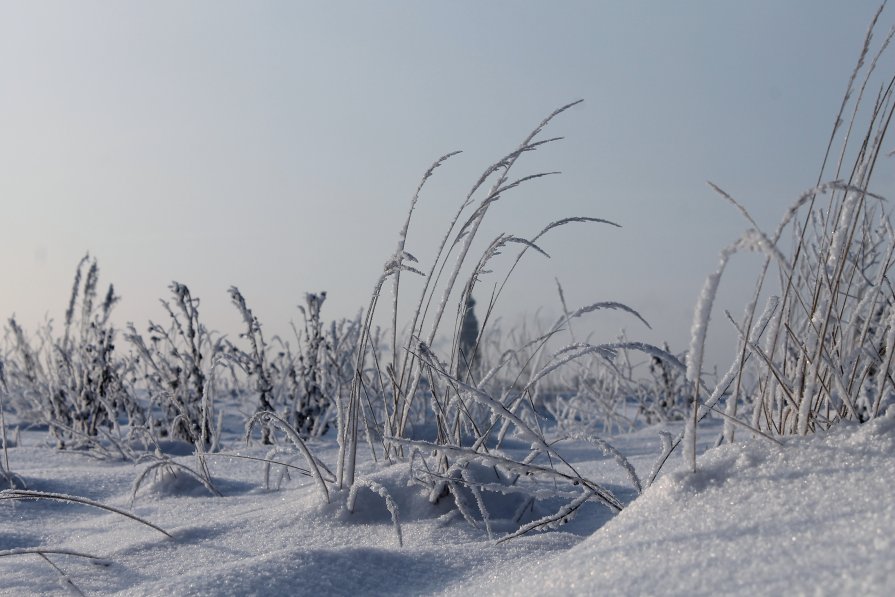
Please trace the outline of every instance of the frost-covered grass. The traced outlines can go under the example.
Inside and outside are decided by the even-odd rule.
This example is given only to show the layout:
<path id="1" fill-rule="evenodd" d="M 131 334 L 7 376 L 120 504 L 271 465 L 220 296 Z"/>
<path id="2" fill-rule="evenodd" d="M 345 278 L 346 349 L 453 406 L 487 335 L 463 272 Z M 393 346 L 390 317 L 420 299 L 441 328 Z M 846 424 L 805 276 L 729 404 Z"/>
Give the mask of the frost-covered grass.
<path id="1" fill-rule="evenodd" d="M 895 33 L 895 27 L 876 45 L 873 32 L 884 5 L 874 16 L 836 118 L 816 184 L 789 206 L 773 233 L 764 232 L 742 204 L 712 182 L 708 185 L 737 210 L 751 227 L 721 252 L 718 268 L 708 276 L 695 307 L 686 378 L 691 387 L 690 415 L 683 439 L 684 457 L 695 472 L 694 430 L 700 419 L 726 401 L 724 441 L 733 442 L 737 427 L 765 437 L 809 433 L 834 426 L 841 421 L 867 421 L 881 414 L 895 391 L 892 366 L 895 349 L 895 293 L 889 279 L 895 253 L 895 236 L 884 198 L 872 191 L 871 182 L 878 162 L 884 158 L 884 143 L 895 109 L 895 76 L 876 70 Z M 741 252 L 756 252 L 764 258 L 753 294 L 739 323 L 725 313 L 739 339 L 739 349 L 727 373 L 713 388 L 702 381 L 705 340 L 715 296 L 729 259 Z M 769 294 L 764 309 L 758 309 L 762 295 Z"/>
<path id="2" fill-rule="evenodd" d="M 626 411 L 639 395 L 639 406 L 659 402 L 644 395 L 628 361 L 628 353 L 638 351 L 681 368 L 678 359 L 662 349 L 637 342 L 617 341 L 600 344 L 558 341 L 579 319 L 603 310 L 619 311 L 648 326 L 637 310 L 609 299 L 569 311 L 559 289 L 564 315 L 545 329 L 516 337 L 516 344 L 493 342 L 496 312 L 505 284 L 524 255 L 545 252 L 537 243 L 551 231 L 577 223 L 613 224 L 593 216 L 572 216 L 550 222 L 532 240 L 506 233 L 477 245 L 478 232 L 492 205 L 520 186 L 552 173 L 514 174 L 523 158 L 560 140 L 541 135 L 551 122 L 578 102 L 552 112 L 514 149 L 484 169 L 449 222 L 425 274 L 407 248 L 408 230 L 428 179 L 452 154 L 439 158 L 423 176 L 398 237 L 397 250 L 389 257 L 363 317 L 326 326 L 320 313 L 326 294 L 307 294 L 303 328 L 296 328 L 293 342 L 269 338 L 242 292 L 233 287 L 228 292 L 245 328 L 237 344 L 204 328 L 197 299 L 184 283 L 171 283 L 171 299 L 161 301 L 168 316 L 167 326 L 151 321 L 144 336 L 131 324 L 123 335 L 130 352 L 114 351 L 118 335 L 110 315 L 117 298 L 111 285 L 102 304 L 97 302 L 99 267 L 86 256 L 78 265 L 61 335 L 48 324 L 34 340 L 11 318 L 4 367 L 9 384 L 5 392 L 20 424 L 46 426 L 58 449 L 83 450 L 103 459 L 123 458 L 145 465 L 135 481 L 135 493 L 152 477 L 186 476 L 211 495 L 220 495 L 208 464 L 219 453 L 225 424 L 245 424 L 246 440 L 271 447 L 260 458 L 273 461 L 285 446 L 302 455 L 304 471 L 314 478 L 324 501 L 354 503 L 359 489 L 368 488 L 391 505 L 388 490 L 355 474 L 358 460 L 409 464 L 408 480 L 424 488 L 430 503 L 449 503 L 466 523 L 499 541 L 564 524 L 592 501 L 618 513 L 624 501 L 600 480 L 583 475 L 563 454 L 563 436 L 549 437 L 544 428 L 559 419 L 565 436 L 585 437 L 627 471 L 638 492 L 643 486 L 624 457 L 598 436 L 626 419 L 629 430 L 639 425 Z M 496 279 L 480 321 L 474 316 L 472 295 L 483 285 L 498 254 L 513 250 L 516 256 Z M 336 459 L 325 464 L 307 445 L 308 439 L 325 436 L 331 429 L 339 447 Z M 191 445 L 195 457 L 188 463 L 175 460 L 168 447 L 172 441 Z M 408 293 L 417 291 L 407 323 L 398 327 L 398 312 Z M 502 496 L 512 496 L 517 512 L 498 516 L 493 511 Z M 392 287 L 390 313 L 379 317 L 379 296 L 386 285 Z M 600 410 L 598 418 L 579 416 L 588 400 Z M 421 276 L 420 289 L 401 277 Z M 570 381 L 562 373 L 574 366 L 577 376 Z M 525 514 L 549 508 L 535 519 Z"/>
<path id="3" fill-rule="evenodd" d="M 696 301 L 689 351 L 681 354 L 625 338 L 592 342 L 575 334 L 580 320 L 613 309 L 648 327 L 636 309 L 606 297 L 583 307 L 569 306 L 557 281 L 562 317 L 550 325 L 504 333 L 497 316 L 507 282 L 523 258 L 548 255 L 540 243 L 552 230 L 581 223 L 617 226 L 593 213 L 556 219 L 530 239 L 510 232 L 479 238 L 496 202 L 553 172 L 527 171 L 531 154 L 561 140 L 544 133 L 578 101 L 554 110 L 517 146 L 483 170 L 436 241 L 431 262 L 419 263 L 409 242 L 414 213 L 425 201 L 426 184 L 454 153 L 441 157 L 425 172 L 366 308 L 356 319 L 326 323 L 322 310 L 327 294 L 308 294 L 292 338 L 270 337 L 240 289 L 228 290 L 243 332 L 233 341 L 204 327 L 198 301 L 184 283 L 172 282 L 164 322 L 119 330 L 114 323 L 115 288 L 100 295 L 98 263 L 86 256 L 78 265 L 60 330 L 49 323 L 32 335 L 10 318 L 0 356 L 0 484 L 0 564 L 8 592 L 48 591 L 60 582 L 68 591 L 136 594 L 363 593 L 594 593 L 840 591 L 884 594 L 895 586 L 887 538 L 895 528 L 892 492 L 885 486 L 893 471 L 895 295 L 889 276 L 895 253 L 895 235 L 883 198 L 869 187 L 895 107 L 895 78 L 884 79 L 869 109 L 863 107 L 878 79 L 877 65 L 893 34 L 875 46 L 871 26 L 837 118 L 817 184 L 793 203 L 773 233 L 762 232 L 745 207 L 717 186 L 711 185 L 751 226 L 722 253 Z M 715 297 L 729 260 L 747 250 L 763 257 L 760 276 L 740 322 L 727 315 L 740 342 L 728 372 L 715 380 L 704 375 L 705 341 Z M 843 562 L 842 545 L 858 554 L 859 563 Z M 792 581 L 794 570 L 819 569 Z M 476 312 L 473 295 L 489 297 Z"/>

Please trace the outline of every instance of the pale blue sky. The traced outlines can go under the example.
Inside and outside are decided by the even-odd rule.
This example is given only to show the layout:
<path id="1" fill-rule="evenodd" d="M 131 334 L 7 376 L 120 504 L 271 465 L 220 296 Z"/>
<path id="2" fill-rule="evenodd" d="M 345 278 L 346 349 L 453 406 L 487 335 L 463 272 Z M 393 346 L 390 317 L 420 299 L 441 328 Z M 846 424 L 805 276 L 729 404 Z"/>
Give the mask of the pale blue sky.
<path id="1" fill-rule="evenodd" d="M 104 283 L 113 282 L 123 298 L 116 319 L 144 325 L 162 316 L 156 302 L 172 279 L 186 283 L 200 299 L 209 326 L 231 332 L 241 324 L 224 291 L 237 284 L 270 333 L 285 329 L 305 291 L 329 290 L 325 316 L 353 315 L 364 303 L 395 242 L 412 192 L 431 161 L 450 150 L 464 149 L 431 181 L 408 240 L 408 249 L 426 263 L 449 214 L 485 166 L 516 145 L 543 116 L 568 100 L 585 99 L 547 131 L 567 140 L 526 157 L 519 171 L 563 170 L 562 176 L 539 180 L 497 204 L 486 233 L 533 234 L 549 221 L 574 214 L 608 218 L 625 226 L 620 230 L 594 226 L 569 227 L 542 242 L 553 260 L 533 257 L 521 268 L 504 302 L 505 312 L 558 311 L 553 276 L 560 278 L 572 306 L 603 300 L 625 301 L 653 323 L 654 332 L 626 323 L 630 337 L 686 348 L 692 306 L 706 275 L 715 267 L 718 251 L 744 228 L 742 220 L 703 184 L 709 178 L 734 194 L 770 229 L 790 201 L 814 182 L 832 124 L 876 2 L 744 2 L 0 2 L 0 195 L 2 207 L 0 316 L 15 314 L 31 330 L 46 317 L 62 317 L 74 268 L 85 250 L 98 258 Z M 752 284 L 725 279 L 720 306 L 739 314 Z M 611 339 L 622 320 L 597 317 L 602 336 Z M 876 179 L 885 195 L 894 182 L 888 165 Z M 884 12 L 881 38 L 893 18 Z M 716 311 L 715 324 L 729 328 Z"/>

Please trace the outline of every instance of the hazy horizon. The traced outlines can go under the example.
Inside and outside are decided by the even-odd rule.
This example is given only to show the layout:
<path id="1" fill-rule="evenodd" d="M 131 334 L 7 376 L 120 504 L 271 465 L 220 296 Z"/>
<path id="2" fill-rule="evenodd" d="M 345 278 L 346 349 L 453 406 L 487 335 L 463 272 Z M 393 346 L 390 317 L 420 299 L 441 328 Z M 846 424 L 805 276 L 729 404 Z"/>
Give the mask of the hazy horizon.
<path id="1" fill-rule="evenodd" d="M 537 180 L 503 197 L 488 218 L 483 243 L 502 231 L 530 238 L 550 221 L 569 216 L 605 217 L 623 228 L 579 223 L 554 232 L 540 244 L 553 258 L 528 255 L 512 278 L 500 306 L 510 319 L 522 313 L 560 313 L 554 278 L 560 280 L 571 308 L 602 300 L 621 301 L 638 310 L 653 326 L 648 331 L 634 320 L 593 314 L 584 326 L 610 341 L 624 325 L 629 337 L 686 350 L 694 302 L 720 251 L 748 226 L 704 182 L 710 179 L 738 198 L 765 228 L 772 228 L 788 205 L 815 182 L 837 111 L 877 2 L 623 3 L 489 3 L 93 2 L 0 2 L 0 128 L 0 189 L 7 215 L 0 260 L 6 279 L 0 310 L 32 331 L 47 317 L 62 320 L 77 263 L 87 251 L 98 260 L 103 288 L 111 282 L 122 297 L 114 319 L 138 325 L 165 319 L 158 302 L 173 279 L 191 287 L 207 327 L 235 335 L 242 323 L 225 290 L 238 285 L 268 334 L 286 333 L 305 292 L 328 291 L 324 318 L 350 317 L 365 306 L 383 264 L 393 251 L 411 198 L 424 171 L 440 154 L 464 150 L 438 170 L 423 192 L 406 246 L 426 267 L 450 217 L 483 169 L 516 146 L 541 119 L 561 104 L 584 98 L 544 132 L 565 139 L 524 157 L 516 175 L 561 169 L 562 174 Z M 713 319 L 714 346 L 729 347 L 731 334 L 722 310 L 738 315 L 752 292 L 754 257 L 739 257 L 723 282 Z M 893 180 L 890 167 L 878 171 L 875 190 L 886 196 Z M 479 287 L 482 300 L 503 271 L 499 269 Z M 708 362 L 726 364 L 728 354 L 716 354 Z"/>

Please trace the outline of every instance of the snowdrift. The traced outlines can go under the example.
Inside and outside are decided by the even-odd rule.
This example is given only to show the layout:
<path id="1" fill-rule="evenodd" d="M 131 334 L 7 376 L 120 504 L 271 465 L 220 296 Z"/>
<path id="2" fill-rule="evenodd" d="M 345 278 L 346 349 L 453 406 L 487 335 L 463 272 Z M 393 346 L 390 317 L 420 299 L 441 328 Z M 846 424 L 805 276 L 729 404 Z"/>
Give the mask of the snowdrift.
<path id="1" fill-rule="evenodd" d="M 597 532 L 572 549 L 548 559 L 519 565 L 515 574 L 508 568 L 506 578 L 464 585 L 454 592 L 519 595 L 775 594 L 895 595 L 895 441 L 895 416 L 890 415 L 861 426 L 844 424 L 830 433 L 813 437 L 787 439 L 784 449 L 755 441 L 722 446 L 700 457 L 698 473 L 678 472 L 662 477 L 636 501 Z"/>

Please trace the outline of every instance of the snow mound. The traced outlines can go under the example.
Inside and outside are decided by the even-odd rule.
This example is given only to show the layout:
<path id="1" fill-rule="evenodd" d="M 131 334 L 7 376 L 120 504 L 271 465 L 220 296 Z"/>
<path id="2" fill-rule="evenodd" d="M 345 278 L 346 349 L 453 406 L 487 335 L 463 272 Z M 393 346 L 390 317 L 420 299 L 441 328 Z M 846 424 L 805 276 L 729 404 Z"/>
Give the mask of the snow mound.
<path id="1" fill-rule="evenodd" d="M 204 497 L 214 493 L 195 476 L 186 470 L 167 465 L 154 466 L 146 475 L 148 480 L 141 482 L 142 489 L 141 494 L 144 498 L 179 497 Z"/>
<path id="2" fill-rule="evenodd" d="M 813 437 L 789 439 L 782 448 L 758 441 L 728 445 L 709 451 L 699 460 L 697 473 L 679 472 L 666 475 L 599 531 L 567 552 L 524 566 L 521 573 L 510 571 L 456 587 L 458 593 L 530 595 L 583 594 L 813 594 L 895 595 L 895 490 L 895 417 L 889 416 L 861 426 L 843 424 L 833 432 Z"/>

